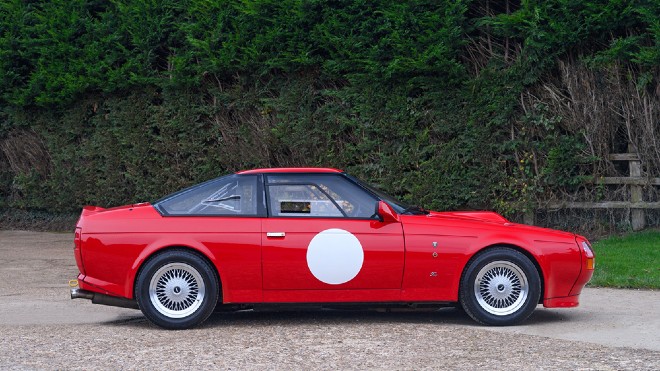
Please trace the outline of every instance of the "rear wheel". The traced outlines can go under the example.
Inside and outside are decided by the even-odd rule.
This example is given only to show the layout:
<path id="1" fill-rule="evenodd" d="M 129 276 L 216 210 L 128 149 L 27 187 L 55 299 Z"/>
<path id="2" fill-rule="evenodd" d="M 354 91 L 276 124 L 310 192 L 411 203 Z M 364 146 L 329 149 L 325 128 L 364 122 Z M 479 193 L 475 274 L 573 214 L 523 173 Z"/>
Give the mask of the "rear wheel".
<path id="1" fill-rule="evenodd" d="M 219 296 L 219 286 L 217 277 L 214 270 L 205 260 L 195 253 L 181 250 L 170 250 L 155 256 L 146 263 L 138 276 L 136 288 L 136 297 L 139 307 L 147 318 L 157 325 L 169 329 L 183 329 L 193 327 L 203 322 L 213 312 Z"/>
<path id="2" fill-rule="evenodd" d="M 485 251 L 474 258 L 468 265 L 461 280 L 459 297 L 461 305 L 469 316 L 479 323 L 493 325 L 511 325 L 519 323 L 528 318 L 534 310 L 539 301 L 541 290 L 540 278 L 537 270 L 533 263 L 523 254 L 515 250 L 507 248 L 494 248 Z"/>

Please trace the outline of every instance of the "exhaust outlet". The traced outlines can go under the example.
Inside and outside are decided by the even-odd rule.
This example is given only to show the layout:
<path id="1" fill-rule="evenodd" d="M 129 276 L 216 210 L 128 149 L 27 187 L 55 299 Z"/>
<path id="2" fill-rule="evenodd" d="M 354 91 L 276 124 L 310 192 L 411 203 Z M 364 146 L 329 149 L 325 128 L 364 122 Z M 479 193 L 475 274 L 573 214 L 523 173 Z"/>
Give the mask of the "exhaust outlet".
<path id="1" fill-rule="evenodd" d="M 139 309 L 137 302 L 134 300 L 118 297 L 93 292 L 76 288 L 70 289 L 71 299 L 86 299 L 91 300 L 93 304 L 99 304 L 103 305 L 127 308 L 135 309 Z"/>
<path id="2" fill-rule="evenodd" d="M 71 299 L 75 299 L 79 298 L 84 299 L 93 300 L 94 296 L 94 293 L 92 292 L 76 288 L 72 288 L 70 291 L 71 297 Z"/>

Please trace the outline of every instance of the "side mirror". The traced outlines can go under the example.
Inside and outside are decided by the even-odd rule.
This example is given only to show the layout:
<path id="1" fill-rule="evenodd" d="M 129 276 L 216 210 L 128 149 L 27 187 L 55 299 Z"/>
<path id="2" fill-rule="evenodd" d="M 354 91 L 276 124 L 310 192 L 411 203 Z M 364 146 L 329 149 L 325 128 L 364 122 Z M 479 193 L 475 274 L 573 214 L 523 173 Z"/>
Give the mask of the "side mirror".
<path id="1" fill-rule="evenodd" d="M 376 205 L 376 211 L 374 216 L 381 222 L 386 223 L 399 222 L 399 215 L 386 203 L 380 200 Z"/>

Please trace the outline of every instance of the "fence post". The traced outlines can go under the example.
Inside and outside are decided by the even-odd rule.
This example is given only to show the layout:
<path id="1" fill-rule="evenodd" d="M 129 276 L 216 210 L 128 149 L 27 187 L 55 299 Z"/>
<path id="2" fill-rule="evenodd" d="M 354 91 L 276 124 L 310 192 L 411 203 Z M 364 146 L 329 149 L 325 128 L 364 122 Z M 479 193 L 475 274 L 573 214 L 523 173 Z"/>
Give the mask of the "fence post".
<path id="1" fill-rule="evenodd" d="M 644 209 L 631 209 L 631 225 L 633 230 L 636 231 L 642 230 L 645 226 L 645 213 Z M 643 190 L 641 185 L 632 185 L 631 183 L 630 188 L 631 202 L 638 203 L 643 201 Z M 638 158 L 637 160 L 629 160 L 629 173 L 630 177 L 641 177 L 641 162 Z"/>

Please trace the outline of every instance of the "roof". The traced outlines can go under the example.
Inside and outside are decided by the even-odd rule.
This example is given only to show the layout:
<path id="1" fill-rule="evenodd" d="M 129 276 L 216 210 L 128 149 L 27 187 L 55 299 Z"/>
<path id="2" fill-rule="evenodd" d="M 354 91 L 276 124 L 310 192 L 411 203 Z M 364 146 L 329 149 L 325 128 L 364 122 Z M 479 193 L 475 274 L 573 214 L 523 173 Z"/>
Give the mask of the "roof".
<path id="1" fill-rule="evenodd" d="M 343 171 L 338 169 L 330 168 L 311 168 L 297 167 L 295 168 L 263 168 L 250 170 L 246 170 L 237 172 L 237 174 L 249 174 L 272 173 L 342 173 Z"/>

